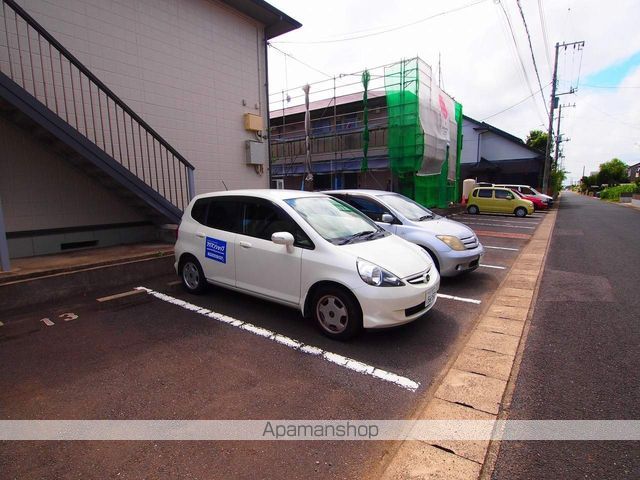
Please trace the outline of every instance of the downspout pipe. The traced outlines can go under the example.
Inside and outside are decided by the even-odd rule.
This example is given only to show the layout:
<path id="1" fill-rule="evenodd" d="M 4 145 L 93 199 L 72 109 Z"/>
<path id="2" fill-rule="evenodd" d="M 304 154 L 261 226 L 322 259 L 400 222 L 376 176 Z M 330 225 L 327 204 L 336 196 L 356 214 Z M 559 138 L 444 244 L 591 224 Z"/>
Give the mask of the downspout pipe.
<path id="1" fill-rule="evenodd" d="M 10 265 L 8 245 L 6 234 L 4 219 L 1 200 L 0 201 L 0 271 L 6 272 L 10 270 Z"/>
<path id="2" fill-rule="evenodd" d="M 268 170 L 269 188 L 271 188 L 273 180 L 272 177 L 272 155 L 270 142 L 271 138 L 270 121 L 269 94 L 269 81 L 268 58 L 268 45 L 267 32 L 266 34 L 267 26 L 263 30 L 264 56 L 264 64 L 265 80 L 264 87 L 266 91 L 265 101 L 266 111 L 266 136 L 268 156 Z"/>

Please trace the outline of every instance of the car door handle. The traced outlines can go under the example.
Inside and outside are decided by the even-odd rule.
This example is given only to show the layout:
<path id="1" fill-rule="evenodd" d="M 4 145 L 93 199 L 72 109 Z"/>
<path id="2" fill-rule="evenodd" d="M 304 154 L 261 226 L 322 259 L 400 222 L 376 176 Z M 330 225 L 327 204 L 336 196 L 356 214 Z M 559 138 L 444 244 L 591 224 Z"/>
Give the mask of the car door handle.
<path id="1" fill-rule="evenodd" d="M 205 236 L 205 234 L 200 232 L 197 232 L 196 235 L 196 237 L 200 238 L 204 238 Z"/>
<path id="2" fill-rule="evenodd" d="M 248 242 L 242 241 L 240 241 L 239 244 L 241 247 L 246 248 L 251 248 L 252 246 L 252 244 Z"/>

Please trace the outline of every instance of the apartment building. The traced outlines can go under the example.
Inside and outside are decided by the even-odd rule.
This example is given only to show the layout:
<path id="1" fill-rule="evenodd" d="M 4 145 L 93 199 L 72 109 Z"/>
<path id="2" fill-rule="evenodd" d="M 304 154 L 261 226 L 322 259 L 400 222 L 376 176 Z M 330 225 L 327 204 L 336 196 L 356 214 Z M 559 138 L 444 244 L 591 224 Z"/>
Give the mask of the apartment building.
<path id="1" fill-rule="evenodd" d="M 57 252 L 77 248 L 120 244 L 156 238 L 161 225 L 179 222 L 182 210 L 194 194 L 228 188 L 268 188 L 267 40 L 302 26 L 298 22 L 261 0 L 0 0 L 0 209 L 0 251 L 13 258 Z"/>

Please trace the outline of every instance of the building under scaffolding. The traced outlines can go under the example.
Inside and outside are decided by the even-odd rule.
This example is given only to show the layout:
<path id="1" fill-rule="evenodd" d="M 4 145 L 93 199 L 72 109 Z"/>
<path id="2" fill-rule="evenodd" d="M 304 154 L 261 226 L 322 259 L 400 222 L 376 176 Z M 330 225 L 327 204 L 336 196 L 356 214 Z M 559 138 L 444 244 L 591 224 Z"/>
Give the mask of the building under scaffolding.
<path id="1" fill-rule="evenodd" d="M 299 88 L 270 95 L 270 130 L 271 160 L 270 173 L 273 187 L 298 189 L 367 188 L 397 191 L 429 207 L 444 207 L 459 200 L 459 182 L 462 141 L 462 106 L 441 90 L 432 77 L 430 67 L 419 58 L 413 58 L 362 72 L 345 75 Z"/>

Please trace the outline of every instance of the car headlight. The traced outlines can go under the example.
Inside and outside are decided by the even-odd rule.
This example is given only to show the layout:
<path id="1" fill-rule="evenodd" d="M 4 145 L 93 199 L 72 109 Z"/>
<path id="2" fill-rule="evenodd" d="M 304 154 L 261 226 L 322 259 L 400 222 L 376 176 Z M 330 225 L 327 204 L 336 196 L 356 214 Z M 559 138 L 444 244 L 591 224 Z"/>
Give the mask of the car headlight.
<path id="1" fill-rule="evenodd" d="M 438 240 L 439 239 L 452 249 L 457 251 L 461 251 L 465 250 L 465 246 L 460 239 L 454 236 L 448 235 L 437 235 Z"/>
<path id="2" fill-rule="evenodd" d="M 397 277 L 388 271 L 379 266 L 365 260 L 359 258 L 357 261 L 357 269 L 360 276 L 365 283 L 375 286 L 401 286 L 405 284 Z"/>

